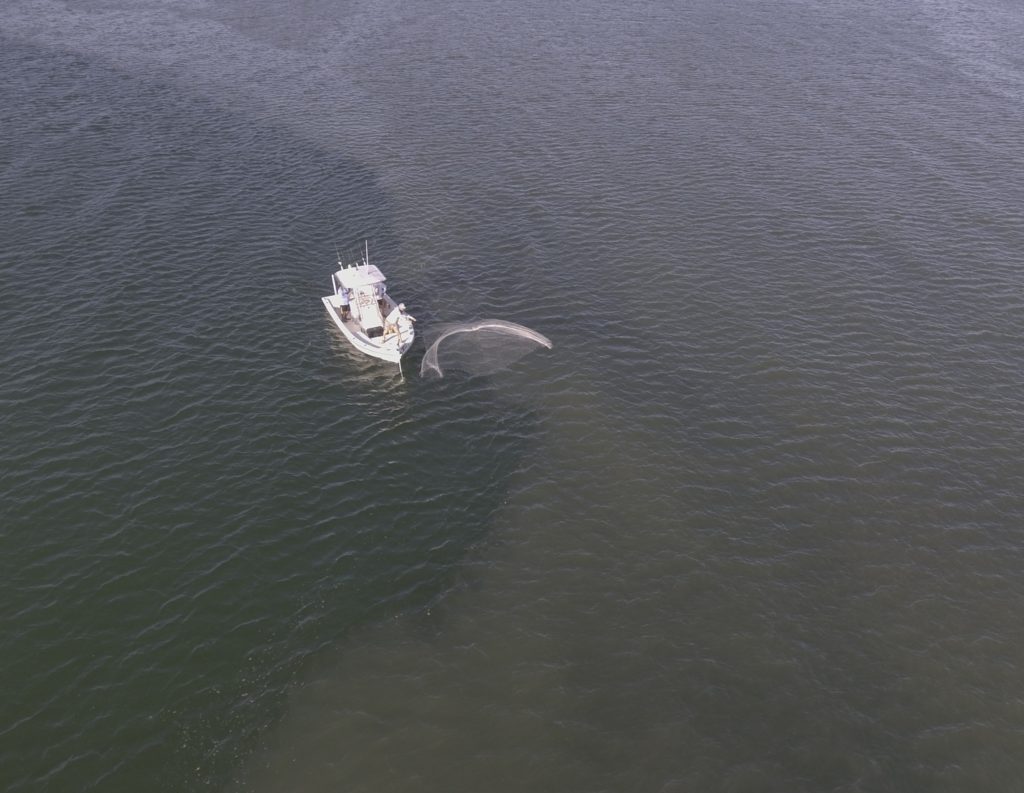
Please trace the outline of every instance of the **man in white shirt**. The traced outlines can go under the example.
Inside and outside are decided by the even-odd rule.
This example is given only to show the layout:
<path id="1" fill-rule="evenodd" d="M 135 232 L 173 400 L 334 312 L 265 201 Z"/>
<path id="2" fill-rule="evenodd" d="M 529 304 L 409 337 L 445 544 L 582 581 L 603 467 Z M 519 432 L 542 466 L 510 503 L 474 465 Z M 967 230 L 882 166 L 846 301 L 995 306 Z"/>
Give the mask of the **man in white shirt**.
<path id="1" fill-rule="evenodd" d="M 388 314 L 385 321 L 385 332 L 390 333 L 399 332 L 403 334 L 407 333 L 412 330 L 413 323 L 417 320 L 406 312 L 406 308 L 404 303 L 400 303 L 393 311 Z"/>

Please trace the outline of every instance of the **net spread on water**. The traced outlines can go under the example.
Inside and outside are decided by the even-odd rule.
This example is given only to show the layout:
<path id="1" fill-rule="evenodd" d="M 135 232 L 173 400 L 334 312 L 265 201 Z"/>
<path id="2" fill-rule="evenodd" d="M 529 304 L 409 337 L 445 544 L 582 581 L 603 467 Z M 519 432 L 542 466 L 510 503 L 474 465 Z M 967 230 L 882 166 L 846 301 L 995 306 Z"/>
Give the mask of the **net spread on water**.
<path id="1" fill-rule="evenodd" d="M 491 374 L 506 368 L 539 346 L 552 348 L 553 344 L 547 337 L 524 326 L 501 320 L 489 319 L 472 322 L 443 325 L 433 328 L 426 339 L 427 351 L 421 363 L 421 376 L 432 376 L 443 377 L 447 370 L 458 370 L 474 376 Z"/>

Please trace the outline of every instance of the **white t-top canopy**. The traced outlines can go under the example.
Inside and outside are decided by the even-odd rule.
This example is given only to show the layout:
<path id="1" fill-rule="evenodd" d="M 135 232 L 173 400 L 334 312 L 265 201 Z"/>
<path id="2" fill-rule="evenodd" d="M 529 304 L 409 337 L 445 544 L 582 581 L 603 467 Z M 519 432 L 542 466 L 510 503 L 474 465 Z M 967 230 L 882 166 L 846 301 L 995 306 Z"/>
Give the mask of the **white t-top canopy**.
<path id="1" fill-rule="evenodd" d="M 361 266 L 340 269 L 337 273 L 338 280 L 344 288 L 355 288 L 369 286 L 386 281 L 385 277 L 375 265 L 363 265 Z"/>

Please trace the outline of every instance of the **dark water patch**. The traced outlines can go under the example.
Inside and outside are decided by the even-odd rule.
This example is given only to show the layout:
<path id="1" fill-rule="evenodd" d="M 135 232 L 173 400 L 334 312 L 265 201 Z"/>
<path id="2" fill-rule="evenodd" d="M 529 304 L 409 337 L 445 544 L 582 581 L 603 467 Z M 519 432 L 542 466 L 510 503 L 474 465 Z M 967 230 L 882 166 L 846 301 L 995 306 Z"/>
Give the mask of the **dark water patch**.
<path id="1" fill-rule="evenodd" d="M 482 535 L 516 461 L 529 443 L 530 412 L 501 406 L 503 422 L 494 426 L 495 400 L 486 387 L 463 385 L 461 408 L 447 420 L 452 394 L 422 390 L 381 366 L 361 361 L 336 338 L 316 300 L 326 286 L 337 235 L 373 237 L 382 261 L 395 251 L 389 196 L 368 168 L 216 108 L 210 101 L 144 75 L 128 77 L 104 62 L 7 41 L 4 48 L 10 135 L 0 208 L 11 220 L 6 251 L 3 381 L 5 618 L 9 647 L 5 672 L 5 787 L 12 790 L 216 786 L 280 707 L 283 690 L 319 647 L 335 642 L 355 626 L 426 604 L 449 584 L 452 568 Z"/>

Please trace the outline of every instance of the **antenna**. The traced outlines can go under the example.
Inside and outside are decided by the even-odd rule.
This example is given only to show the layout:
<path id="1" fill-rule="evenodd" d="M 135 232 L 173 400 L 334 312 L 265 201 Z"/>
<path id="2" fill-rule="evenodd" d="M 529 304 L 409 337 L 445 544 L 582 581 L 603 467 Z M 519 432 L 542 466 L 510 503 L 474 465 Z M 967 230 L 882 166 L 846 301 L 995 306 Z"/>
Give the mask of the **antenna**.
<path id="1" fill-rule="evenodd" d="M 364 238 L 364 264 L 368 266 L 369 265 L 368 250 L 368 240 Z"/>
<path id="2" fill-rule="evenodd" d="M 339 267 L 343 268 L 344 266 L 342 258 L 340 254 L 340 250 L 337 242 L 338 236 L 337 229 L 333 221 L 331 221 L 332 236 L 334 236 L 334 243 Z"/>

